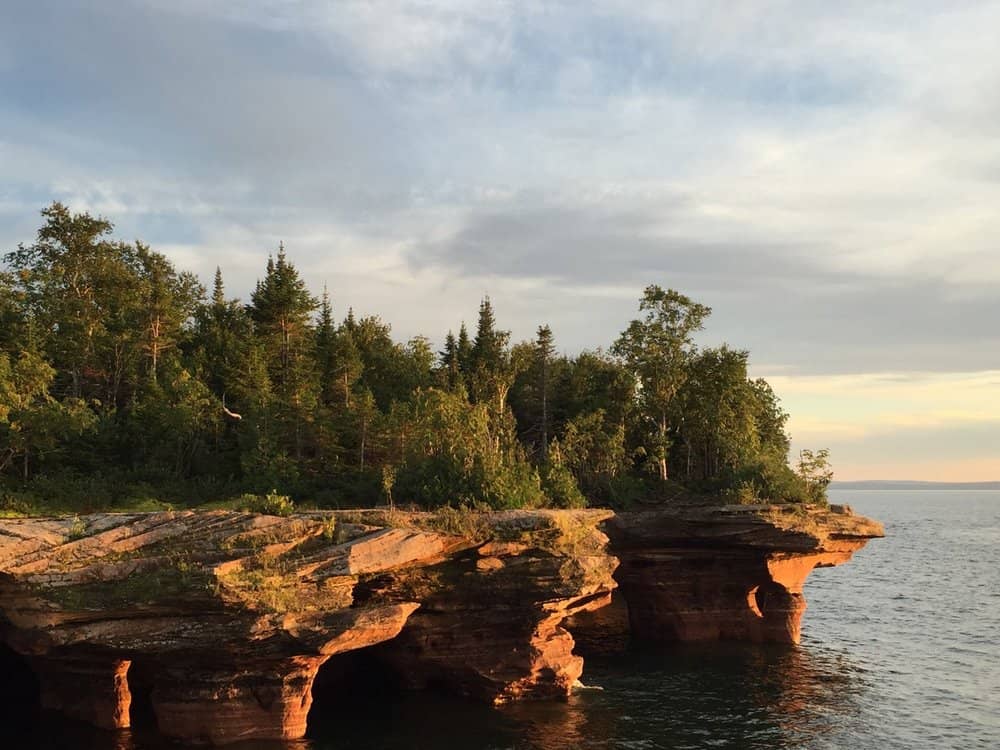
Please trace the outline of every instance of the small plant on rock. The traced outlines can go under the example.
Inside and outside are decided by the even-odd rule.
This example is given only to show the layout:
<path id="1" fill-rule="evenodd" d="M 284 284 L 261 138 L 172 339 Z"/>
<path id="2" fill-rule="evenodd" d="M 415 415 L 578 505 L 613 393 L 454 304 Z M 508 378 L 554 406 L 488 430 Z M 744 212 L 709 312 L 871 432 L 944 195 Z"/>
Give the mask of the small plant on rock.
<path id="1" fill-rule="evenodd" d="M 265 495 L 244 494 L 240 500 L 239 509 L 244 511 L 279 516 L 290 516 L 295 510 L 295 506 L 290 497 L 278 494 L 276 490 L 273 490 Z"/>

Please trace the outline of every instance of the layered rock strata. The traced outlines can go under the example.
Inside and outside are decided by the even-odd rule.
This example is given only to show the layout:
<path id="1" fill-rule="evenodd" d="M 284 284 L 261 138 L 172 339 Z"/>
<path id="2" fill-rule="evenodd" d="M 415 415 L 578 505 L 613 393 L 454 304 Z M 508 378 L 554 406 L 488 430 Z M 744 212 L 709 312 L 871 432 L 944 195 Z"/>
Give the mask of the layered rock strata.
<path id="1" fill-rule="evenodd" d="M 186 741 L 219 744 L 254 738 L 291 739 L 304 735 L 314 677 L 322 664 L 336 654 L 392 641 L 384 656 L 417 682 L 431 676 L 493 703 L 530 696 L 566 695 L 582 670 L 582 660 L 572 653 L 573 640 L 561 623 L 571 615 L 606 604 L 615 585 L 612 575 L 616 564 L 597 525 L 612 514 L 605 511 L 545 511 L 475 514 L 449 510 L 438 514 L 362 512 L 323 513 L 278 517 L 223 511 L 101 515 L 73 518 L 0 520 L 0 636 L 29 661 L 39 677 L 43 705 L 104 728 L 125 728 L 130 720 L 129 671 L 138 666 L 151 682 L 151 703 L 161 732 Z"/>
<path id="2" fill-rule="evenodd" d="M 620 585 L 611 607 L 572 619 L 568 625 L 586 651 L 607 652 L 621 649 L 629 641 L 641 643 L 727 639 L 757 642 L 799 643 L 802 617 L 806 607 L 802 586 L 813 568 L 841 565 L 871 539 L 884 536 L 880 523 L 854 514 L 848 507 L 759 506 L 693 506 L 619 514 L 605 524 L 612 550 L 622 562 L 615 576 Z"/>
<path id="3" fill-rule="evenodd" d="M 27 659 L 37 676 L 42 705 L 109 730 L 130 726 L 133 679 L 146 691 L 161 732 L 189 742 L 223 744 L 252 738 L 291 739 L 304 735 L 317 671 L 330 659 L 361 648 L 415 688 L 435 683 L 494 704 L 530 697 L 566 696 L 581 674 L 584 662 L 574 651 L 574 640 L 589 650 L 618 650 L 628 642 L 721 639 L 797 643 L 805 604 L 801 588 L 811 569 L 845 562 L 871 538 L 882 536 L 882 526 L 839 507 L 678 505 L 651 511 L 613 515 L 609 510 L 405 513 L 376 511 L 317 512 L 278 517 L 223 511 L 93 515 L 80 518 L 0 519 L 0 639 Z"/>

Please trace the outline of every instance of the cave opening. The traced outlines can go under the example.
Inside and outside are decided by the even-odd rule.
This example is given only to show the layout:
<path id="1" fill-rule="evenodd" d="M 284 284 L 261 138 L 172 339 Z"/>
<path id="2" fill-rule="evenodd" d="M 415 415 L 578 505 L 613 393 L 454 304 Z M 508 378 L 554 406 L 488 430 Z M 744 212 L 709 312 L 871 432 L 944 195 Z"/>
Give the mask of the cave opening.
<path id="1" fill-rule="evenodd" d="M 377 645 L 336 655 L 327 660 L 319 669 L 312 687 L 312 704 L 307 720 L 308 736 L 326 735 L 330 729 L 348 719 L 352 722 L 384 721 L 386 701 L 396 701 L 406 692 L 401 676 L 381 656 Z"/>
<path id="2" fill-rule="evenodd" d="M 37 677 L 26 659 L 0 640 L 0 722 L 8 732 L 12 726 L 16 730 L 21 725 L 29 726 L 40 709 L 40 690 Z"/>
<path id="3" fill-rule="evenodd" d="M 313 689 L 313 703 L 307 719 L 307 737 L 324 746 L 355 747 L 410 748 L 434 737 L 453 737 L 449 747 L 484 746 L 483 733 L 502 720 L 491 705 L 467 696 L 433 663 L 411 661 L 404 656 L 400 662 L 400 647 L 389 642 L 333 656 L 318 671 Z M 471 738 L 465 743 L 461 737 Z"/>
<path id="4" fill-rule="evenodd" d="M 747 601 L 750 608 L 754 615 L 761 618 L 778 603 L 787 599 L 787 590 L 782 586 L 774 582 L 769 582 L 752 588 L 748 594 Z"/>
<path id="5" fill-rule="evenodd" d="M 151 697 L 156 669 L 155 665 L 150 662 L 140 661 L 132 661 L 127 674 L 127 679 L 130 696 L 129 718 L 132 729 L 156 729 L 157 725 Z"/>

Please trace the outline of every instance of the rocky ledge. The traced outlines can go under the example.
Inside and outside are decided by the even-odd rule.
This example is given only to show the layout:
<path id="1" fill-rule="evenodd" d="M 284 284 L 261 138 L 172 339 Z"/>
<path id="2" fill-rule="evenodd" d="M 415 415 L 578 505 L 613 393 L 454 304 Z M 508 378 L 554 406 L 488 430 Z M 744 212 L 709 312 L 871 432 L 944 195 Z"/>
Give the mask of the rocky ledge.
<path id="1" fill-rule="evenodd" d="M 606 553 L 607 538 L 597 527 L 611 512 L 589 511 L 470 513 L 343 512 L 276 517 L 224 511 L 94 515 L 78 518 L 0 520 L 0 625 L 4 642 L 27 659 L 39 678 L 43 706 L 105 728 L 129 727 L 132 673 L 151 683 L 151 705 L 161 732 L 189 742 L 221 744 L 252 738 L 300 738 L 305 732 L 314 678 L 323 663 L 341 653 L 392 641 L 380 656 L 403 669 L 413 682 L 431 677 L 467 694 L 498 703 L 519 698 L 566 695 L 582 672 L 583 660 L 573 654 L 573 639 L 561 624 L 569 616 L 609 602 L 616 560 Z"/>
<path id="2" fill-rule="evenodd" d="M 841 565 L 873 538 L 885 536 L 881 523 L 854 514 L 848 506 L 813 507 L 797 505 L 739 505 L 735 506 L 692 506 L 616 515 L 604 525 L 620 564 L 615 576 L 620 586 L 611 605 L 598 612 L 576 616 L 568 624 L 585 651 L 604 652 L 619 650 L 629 642 L 660 643 L 673 641 L 732 640 L 796 644 L 800 641 L 801 622 L 806 606 L 802 586 L 813 568 Z"/>
<path id="3" fill-rule="evenodd" d="M 489 702 L 567 695 L 583 671 L 573 635 L 590 647 L 621 645 L 629 638 L 648 642 L 718 638 L 797 642 L 803 609 L 802 584 L 813 567 L 840 564 L 883 529 L 843 508 L 820 509 L 774 506 L 678 507 L 617 515 L 604 510 L 410 513 L 379 511 L 316 512 L 277 517 L 227 511 L 92 515 L 79 518 L 0 519 L 0 639 L 29 662 L 39 679 L 43 706 L 111 730 L 129 726 L 133 688 L 143 686 L 161 732 L 185 741 L 218 744 L 254 738 L 298 738 L 305 733 L 315 677 L 325 662 L 363 648 L 413 687 L 434 683 Z"/>

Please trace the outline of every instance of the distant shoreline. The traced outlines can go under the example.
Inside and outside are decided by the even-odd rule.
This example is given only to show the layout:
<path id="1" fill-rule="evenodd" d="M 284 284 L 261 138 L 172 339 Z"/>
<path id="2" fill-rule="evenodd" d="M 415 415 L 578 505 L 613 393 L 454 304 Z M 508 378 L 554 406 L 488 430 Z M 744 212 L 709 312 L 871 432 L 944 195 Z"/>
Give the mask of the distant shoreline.
<path id="1" fill-rule="evenodd" d="M 907 490 L 911 491 L 928 490 L 1000 490 L 1000 481 L 968 482 L 945 482 L 902 480 L 863 480 L 861 481 L 835 481 L 830 484 L 830 489 L 835 490 Z"/>

